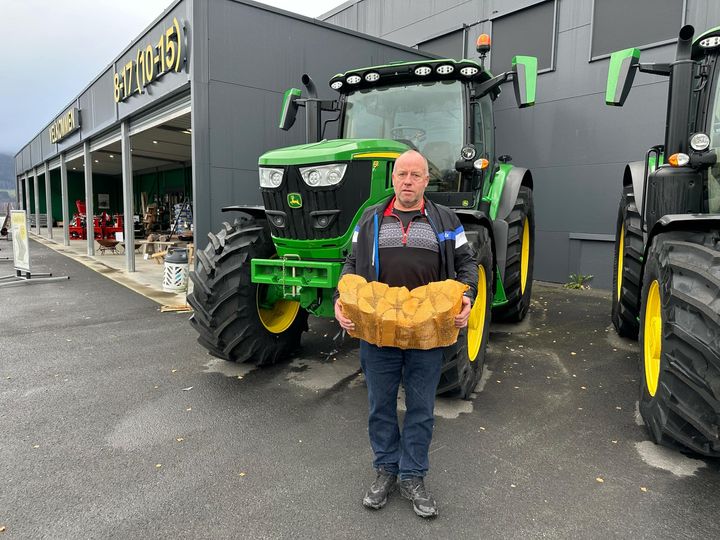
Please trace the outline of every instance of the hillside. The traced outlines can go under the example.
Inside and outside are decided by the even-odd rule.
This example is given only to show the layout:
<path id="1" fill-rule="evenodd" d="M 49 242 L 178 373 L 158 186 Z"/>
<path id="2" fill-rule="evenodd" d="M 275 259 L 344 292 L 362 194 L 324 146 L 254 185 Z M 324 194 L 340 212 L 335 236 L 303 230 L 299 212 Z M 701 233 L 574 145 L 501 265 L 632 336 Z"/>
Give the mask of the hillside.
<path id="1" fill-rule="evenodd" d="M 0 189 L 15 189 L 15 163 L 14 156 L 4 154 L 0 154 Z"/>

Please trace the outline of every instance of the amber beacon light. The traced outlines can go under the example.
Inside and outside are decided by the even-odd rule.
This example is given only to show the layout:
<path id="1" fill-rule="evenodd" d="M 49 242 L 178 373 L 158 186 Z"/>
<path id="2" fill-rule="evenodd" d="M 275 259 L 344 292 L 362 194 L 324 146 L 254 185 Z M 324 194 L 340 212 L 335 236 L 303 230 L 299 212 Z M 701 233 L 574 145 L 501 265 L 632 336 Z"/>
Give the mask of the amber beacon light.
<path id="1" fill-rule="evenodd" d="M 486 54 L 490 51 L 491 43 L 491 39 L 488 34 L 482 33 L 478 38 L 476 42 L 476 48 L 477 52 L 484 56 Z"/>

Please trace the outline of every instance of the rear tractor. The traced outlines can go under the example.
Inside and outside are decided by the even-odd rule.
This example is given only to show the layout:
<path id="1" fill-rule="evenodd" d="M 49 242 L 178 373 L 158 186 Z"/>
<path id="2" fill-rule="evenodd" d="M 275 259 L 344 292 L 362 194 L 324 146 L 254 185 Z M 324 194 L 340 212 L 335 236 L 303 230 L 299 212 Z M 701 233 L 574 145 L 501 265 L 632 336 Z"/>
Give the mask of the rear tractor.
<path id="1" fill-rule="evenodd" d="M 620 50 L 611 56 L 606 97 L 607 105 L 622 106 L 632 86 L 634 74 L 639 71 L 670 78 L 664 144 L 651 147 L 642 161 L 630 163 L 625 167 L 617 223 L 615 251 L 612 322 L 620 335 L 640 340 L 640 412 L 651 437 L 657 443 L 709 456 L 720 456 L 720 168 L 716 162 L 720 140 L 720 26 L 694 39 L 694 28 L 688 25 L 680 29 L 675 62 L 666 63 L 641 63 L 639 49 Z"/>
<path id="2" fill-rule="evenodd" d="M 238 214 L 233 224 L 225 223 L 219 233 L 210 233 L 208 246 L 197 255 L 193 294 L 188 298 L 195 312 L 190 321 L 199 334 L 199 342 L 214 355 L 232 361 L 253 361 L 258 364 L 271 364 L 296 349 L 307 326 L 308 315 L 334 318 L 333 296 L 344 260 L 350 250 L 353 230 L 363 210 L 393 194 L 391 176 L 395 158 L 408 149 L 417 149 L 428 159 L 430 180 L 425 196 L 455 210 L 475 251 L 479 268 L 478 296 L 472 310 L 468 329 L 461 332 L 457 345 L 447 348 L 438 393 L 469 397 L 481 375 L 491 316 L 504 321 L 521 321 L 529 308 L 532 282 L 534 241 L 533 180 L 529 170 L 511 165 L 509 156 L 495 156 L 493 106 L 503 82 L 512 81 L 519 108 L 534 104 L 537 64 L 535 57 L 515 56 L 510 70 L 495 77 L 484 68 L 484 57 L 489 49 L 489 38 L 483 35 L 477 42 L 482 61 L 442 59 L 396 63 L 353 70 L 334 76 L 329 84 L 338 94 L 335 100 L 319 99 L 311 78 L 303 75 L 306 97 L 296 87 L 285 92 L 279 127 L 290 130 L 300 106 L 305 108 L 307 144 L 268 151 L 259 158 L 259 182 L 264 206 L 231 206 L 222 210 Z M 337 140 L 322 138 L 327 124 L 321 122 L 323 111 L 334 113 L 339 123 Z M 444 238 L 454 238 L 454 231 L 435 231 Z"/>

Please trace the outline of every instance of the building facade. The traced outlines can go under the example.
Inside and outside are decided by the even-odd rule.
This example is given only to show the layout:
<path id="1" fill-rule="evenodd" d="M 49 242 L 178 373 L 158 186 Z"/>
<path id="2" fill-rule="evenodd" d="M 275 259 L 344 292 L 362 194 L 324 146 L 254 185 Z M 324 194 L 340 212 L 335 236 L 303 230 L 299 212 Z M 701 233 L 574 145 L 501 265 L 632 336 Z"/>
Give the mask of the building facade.
<path id="1" fill-rule="evenodd" d="M 81 209 L 88 216 L 102 214 L 127 216 L 121 228 L 130 243 L 146 208 L 156 204 L 157 218 L 172 223 L 172 209 L 191 201 L 195 234 L 199 249 L 205 246 L 207 232 L 218 230 L 228 217 L 220 212 L 223 206 L 261 203 L 257 166 L 258 156 L 270 149 L 305 142 L 303 112 L 298 115 L 297 127 L 286 133 L 277 128 L 284 90 L 299 86 L 305 72 L 315 79 L 320 97 L 331 100 L 334 93 L 326 84 L 332 75 L 353 67 L 428 56 L 422 52 L 250 1 L 232 0 L 176 0 L 15 156 L 19 206 L 28 210 L 37 233 L 44 224 L 52 235 L 52 222 L 63 222 L 66 244 L 80 233 L 67 225 Z M 85 220 L 88 255 L 94 253 L 94 219 Z M 127 269 L 134 270 L 134 250 L 127 250 Z"/>
<path id="2" fill-rule="evenodd" d="M 705 30 L 720 25 L 720 3 L 712 0 L 452 0 L 443 1 L 377 0 L 355 0 L 345 3 L 319 18 L 337 25 L 447 57 L 475 57 L 475 40 L 480 33 L 491 34 L 490 66 L 493 72 L 505 71 L 515 53 L 538 56 L 537 100 L 534 108 L 518 111 L 511 92 L 504 92 L 496 102 L 495 114 L 497 154 L 511 155 L 513 163 L 529 168 L 533 173 L 536 222 L 535 279 L 565 283 L 571 274 L 594 275 L 593 286 L 600 288 L 612 287 L 613 246 L 624 165 L 642 159 L 650 146 L 663 143 L 668 79 L 641 73 L 635 78 L 634 89 L 623 108 L 612 108 L 603 104 L 610 52 L 639 46 L 643 62 L 665 62 L 674 60 L 677 33 L 683 24 L 693 24 L 698 35 Z"/>

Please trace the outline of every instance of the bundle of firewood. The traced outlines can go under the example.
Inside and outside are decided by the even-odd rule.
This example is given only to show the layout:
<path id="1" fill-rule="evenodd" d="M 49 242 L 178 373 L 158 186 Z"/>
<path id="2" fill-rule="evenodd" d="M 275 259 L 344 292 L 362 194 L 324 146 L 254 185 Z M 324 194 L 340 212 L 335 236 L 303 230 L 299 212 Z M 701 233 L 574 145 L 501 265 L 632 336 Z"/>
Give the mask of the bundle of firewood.
<path id="1" fill-rule="evenodd" d="M 406 349 L 427 349 L 451 345 L 457 340 L 459 330 L 454 325 L 454 318 L 462 309 L 462 294 L 468 289 L 467 285 L 449 279 L 441 282 L 434 282 L 410 291 L 404 287 L 391 287 L 381 282 L 368 282 L 360 276 L 348 274 L 341 278 L 338 287 L 343 314 L 355 323 L 355 329 L 349 334 L 379 346 L 391 346 Z"/>

